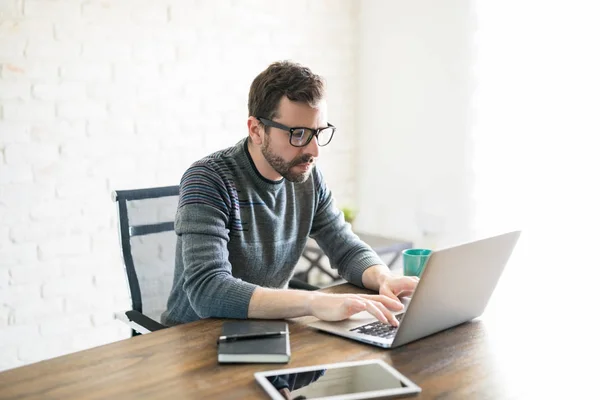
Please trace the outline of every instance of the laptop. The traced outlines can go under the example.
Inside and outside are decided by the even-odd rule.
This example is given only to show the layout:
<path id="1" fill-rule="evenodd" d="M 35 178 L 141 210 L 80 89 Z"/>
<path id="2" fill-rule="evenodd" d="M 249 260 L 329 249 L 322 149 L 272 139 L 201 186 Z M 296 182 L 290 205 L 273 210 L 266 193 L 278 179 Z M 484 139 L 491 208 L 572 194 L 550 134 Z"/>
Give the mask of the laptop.
<path id="1" fill-rule="evenodd" d="M 360 312 L 343 321 L 331 322 L 318 320 L 307 325 L 320 330 L 384 348 L 394 348 L 471 320 L 482 314 L 510 257 L 521 232 L 515 231 L 443 249 L 433 251 L 425 267 L 418 285 L 411 298 L 400 298 L 406 308 L 396 315 L 400 323 L 397 328 L 380 322 L 368 312 Z"/>

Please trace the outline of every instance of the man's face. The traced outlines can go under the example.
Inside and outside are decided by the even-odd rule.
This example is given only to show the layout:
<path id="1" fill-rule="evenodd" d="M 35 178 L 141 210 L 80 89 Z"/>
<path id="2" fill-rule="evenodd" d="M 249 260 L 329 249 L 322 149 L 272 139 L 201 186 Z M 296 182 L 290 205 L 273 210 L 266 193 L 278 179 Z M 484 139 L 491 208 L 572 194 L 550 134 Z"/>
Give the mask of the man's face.
<path id="1" fill-rule="evenodd" d="M 278 128 L 270 127 L 265 135 L 261 147 L 262 154 L 270 165 L 276 171 L 288 181 L 300 183 L 305 182 L 309 177 L 319 154 L 319 149 L 316 138 L 314 136 L 309 144 L 303 147 L 295 147 L 290 144 L 290 136 L 289 132 Z M 327 112 L 326 103 L 323 99 L 315 109 L 306 104 L 292 102 L 284 96 L 280 102 L 278 115 L 272 120 L 289 127 L 302 127 L 315 129 L 327 126 Z"/>

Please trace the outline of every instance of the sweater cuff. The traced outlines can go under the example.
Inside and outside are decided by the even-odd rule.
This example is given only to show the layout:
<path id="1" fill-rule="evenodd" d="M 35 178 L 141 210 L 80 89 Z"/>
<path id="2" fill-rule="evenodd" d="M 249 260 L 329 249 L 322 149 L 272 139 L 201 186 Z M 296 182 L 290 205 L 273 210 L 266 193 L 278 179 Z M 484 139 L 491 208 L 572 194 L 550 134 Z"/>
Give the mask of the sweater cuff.
<path id="1" fill-rule="evenodd" d="M 347 271 L 348 275 L 346 278 L 349 282 L 361 288 L 365 288 L 364 287 L 362 280 L 363 273 L 370 267 L 374 265 L 385 265 L 379 257 L 375 255 L 366 255 L 364 256 L 352 261 L 350 265 L 347 267 Z"/>
<path id="2" fill-rule="evenodd" d="M 210 314 L 213 316 L 217 316 L 226 318 L 243 319 L 247 319 L 250 301 L 254 291 L 258 286 L 233 277 L 229 279 L 227 287 L 228 296 L 219 296 L 218 301 L 212 300 L 213 305 Z"/>

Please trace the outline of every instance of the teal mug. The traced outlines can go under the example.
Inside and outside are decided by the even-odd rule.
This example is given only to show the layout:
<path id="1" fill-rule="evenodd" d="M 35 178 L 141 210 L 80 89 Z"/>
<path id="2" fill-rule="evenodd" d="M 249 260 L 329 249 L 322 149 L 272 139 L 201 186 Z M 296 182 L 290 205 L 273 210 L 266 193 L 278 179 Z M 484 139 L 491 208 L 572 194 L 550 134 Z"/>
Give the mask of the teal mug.
<path id="1" fill-rule="evenodd" d="M 433 250 L 427 249 L 407 249 L 402 252 L 403 256 L 403 260 L 404 276 L 415 276 L 420 277 L 423 271 L 427 261 Z"/>

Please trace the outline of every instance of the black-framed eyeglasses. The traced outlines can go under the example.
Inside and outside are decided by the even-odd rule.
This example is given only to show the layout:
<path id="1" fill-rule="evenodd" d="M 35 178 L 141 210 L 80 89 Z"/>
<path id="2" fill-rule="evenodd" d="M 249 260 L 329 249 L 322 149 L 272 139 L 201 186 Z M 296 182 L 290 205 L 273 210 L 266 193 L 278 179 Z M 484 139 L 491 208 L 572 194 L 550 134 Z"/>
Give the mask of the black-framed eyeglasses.
<path id="1" fill-rule="evenodd" d="M 277 128 L 289 132 L 290 136 L 290 144 L 295 147 L 303 147 L 309 144 L 313 137 L 316 137 L 317 143 L 320 147 L 325 146 L 330 143 L 336 130 L 335 126 L 328 123 L 328 126 L 323 128 L 314 129 L 303 127 L 290 127 L 268 119 L 260 117 L 256 118 L 266 126 Z"/>

